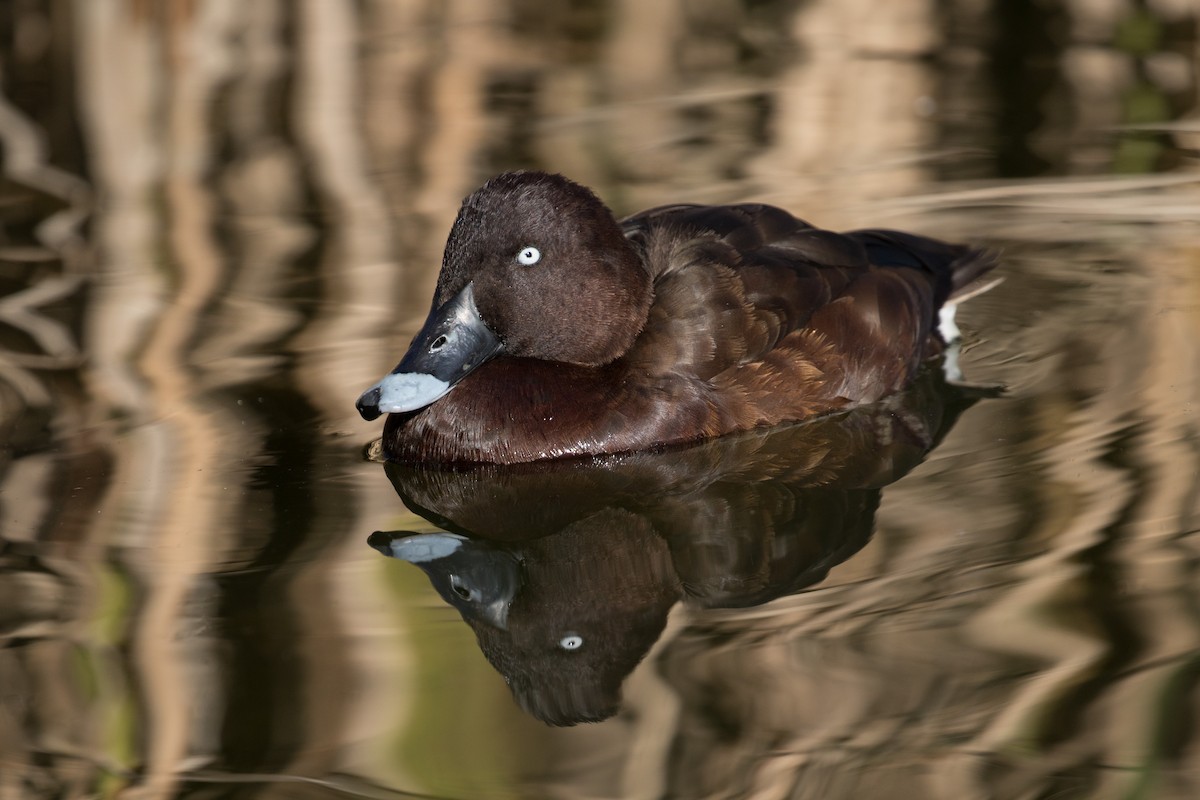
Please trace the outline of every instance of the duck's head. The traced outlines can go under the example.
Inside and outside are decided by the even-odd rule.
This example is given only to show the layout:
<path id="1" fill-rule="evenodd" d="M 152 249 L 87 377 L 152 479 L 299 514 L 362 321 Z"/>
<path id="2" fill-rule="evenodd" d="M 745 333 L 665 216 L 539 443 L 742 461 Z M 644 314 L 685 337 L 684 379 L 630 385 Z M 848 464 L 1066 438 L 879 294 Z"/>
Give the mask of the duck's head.
<path id="1" fill-rule="evenodd" d="M 644 326 L 651 298 L 651 281 L 648 273 L 608 208 L 589 190 L 561 176 L 537 172 L 515 172 L 495 177 L 465 200 L 449 235 L 430 315 L 397 367 L 360 397 L 356 406 L 364 418 L 419 409 L 444 396 L 457 382 L 493 356 L 505 354 L 594 367 L 608 363 L 623 355 Z"/>

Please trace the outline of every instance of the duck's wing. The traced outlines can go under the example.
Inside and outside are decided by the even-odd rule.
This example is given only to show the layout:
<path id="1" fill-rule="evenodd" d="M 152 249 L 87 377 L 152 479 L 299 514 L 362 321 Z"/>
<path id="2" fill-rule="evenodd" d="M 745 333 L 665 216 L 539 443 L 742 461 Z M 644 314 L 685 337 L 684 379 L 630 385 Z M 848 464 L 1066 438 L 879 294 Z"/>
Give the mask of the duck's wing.
<path id="1" fill-rule="evenodd" d="M 938 307 L 963 279 L 977 277 L 978 271 L 962 267 L 975 262 L 971 249 L 894 231 L 868 230 L 841 234 L 818 229 L 782 210 L 768 205 L 746 204 L 720 207 L 679 205 L 651 209 L 622 221 L 628 238 L 640 249 L 654 279 L 655 300 L 645 329 L 630 357 L 649 374 L 684 373 L 741 389 L 749 396 L 766 395 L 805 380 L 807 393 L 834 405 L 878 397 L 901 386 L 927 354 Z"/>
<path id="2" fill-rule="evenodd" d="M 649 210 L 623 221 L 626 235 L 639 250 L 653 278 L 655 297 L 647 324 L 631 356 L 650 374 L 674 372 L 708 379 L 730 367 L 763 357 L 791 332 L 804 325 L 813 312 L 842 293 L 857 273 L 867 268 L 866 251 L 854 241 L 814 227 L 777 208 L 757 204 L 716 207 L 677 205 Z"/>
<path id="3" fill-rule="evenodd" d="M 768 205 L 747 204 L 727 206 L 669 206 L 645 211 L 622 222 L 628 238 L 639 248 L 654 280 L 655 302 L 637 349 L 655 371 L 673 370 L 708 378 L 734 366 L 761 360 L 793 332 L 806 328 L 814 314 L 838 300 L 871 317 L 887 313 L 886 301 L 873 288 L 878 280 L 870 279 L 872 255 L 888 266 L 902 263 L 902 253 L 891 257 L 883 240 L 873 233 L 863 236 L 845 235 L 819 229 L 780 209 Z"/>

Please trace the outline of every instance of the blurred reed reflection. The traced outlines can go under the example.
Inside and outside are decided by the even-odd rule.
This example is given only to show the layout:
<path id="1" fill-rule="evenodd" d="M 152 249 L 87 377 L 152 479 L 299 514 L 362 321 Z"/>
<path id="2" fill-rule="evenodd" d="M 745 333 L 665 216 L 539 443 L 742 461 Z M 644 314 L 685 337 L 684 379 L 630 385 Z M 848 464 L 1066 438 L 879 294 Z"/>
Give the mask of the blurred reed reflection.
<path id="1" fill-rule="evenodd" d="M 905 393 L 837 417 L 715 440 L 689 448 L 576 461 L 445 470 L 388 463 L 385 471 L 408 508 L 452 533 L 375 532 L 370 543 L 384 554 L 417 564 L 472 628 L 482 649 L 526 711 L 555 726 L 604 720 L 618 711 L 621 683 L 663 632 L 669 610 L 680 600 L 702 609 L 757 606 L 812 585 L 866 544 L 871 535 L 880 491 L 919 463 L 983 391 L 946 385 L 939 364 L 932 364 Z"/>

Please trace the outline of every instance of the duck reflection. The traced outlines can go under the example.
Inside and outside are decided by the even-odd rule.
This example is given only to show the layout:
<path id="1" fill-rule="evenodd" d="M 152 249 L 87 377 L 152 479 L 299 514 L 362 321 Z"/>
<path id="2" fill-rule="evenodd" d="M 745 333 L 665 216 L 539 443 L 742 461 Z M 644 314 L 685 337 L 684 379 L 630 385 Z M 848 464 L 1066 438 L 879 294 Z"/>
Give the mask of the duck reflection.
<path id="1" fill-rule="evenodd" d="M 375 532 L 368 542 L 383 553 L 418 565 L 474 630 L 483 653 L 506 680 L 520 706 L 553 726 L 603 720 L 618 711 L 621 684 L 663 631 L 670 608 L 679 600 L 703 608 L 753 607 L 822 581 L 829 570 L 862 548 L 870 538 L 882 488 L 915 467 L 943 437 L 963 410 L 988 392 L 948 385 L 939 369 L 928 369 L 911 388 L 882 402 L 838 416 L 709 441 L 687 448 L 568 462 L 550 462 L 504 467 L 482 465 L 454 471 L 387 463 L 386 472 L 406 506 L 445 530 L 441 533 Z"/>

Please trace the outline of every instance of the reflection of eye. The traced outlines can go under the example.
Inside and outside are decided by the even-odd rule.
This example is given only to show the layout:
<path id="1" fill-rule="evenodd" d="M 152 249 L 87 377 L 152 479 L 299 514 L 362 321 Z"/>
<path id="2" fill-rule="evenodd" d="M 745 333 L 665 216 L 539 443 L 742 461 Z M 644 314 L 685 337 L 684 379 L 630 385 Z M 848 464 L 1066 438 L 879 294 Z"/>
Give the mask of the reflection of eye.
<path id="1" fill-rule="evenodd" d="M 471 592 L 468 586 L 464 585 L 457 575 L 451 575 L 451 588 L 458 596 L 464 599 L 470 599 Z"/>
<path id="2" fill-rule="evenodd" d="M 573 633 L 569 633 L 560 640 L 559 645 L 562 649 L 570 651 L 579 649 L 583 643 L 582 637 Z"/>
<path id="3" fill-rule="evenodd" d="M 518 253 L 517 258 L 518 262 L 526 266 L 530 266 L 537 263 L 540 259 L 541 255 L 539 250 L 534 247 L 530 246 L 524 248 Z"/>

